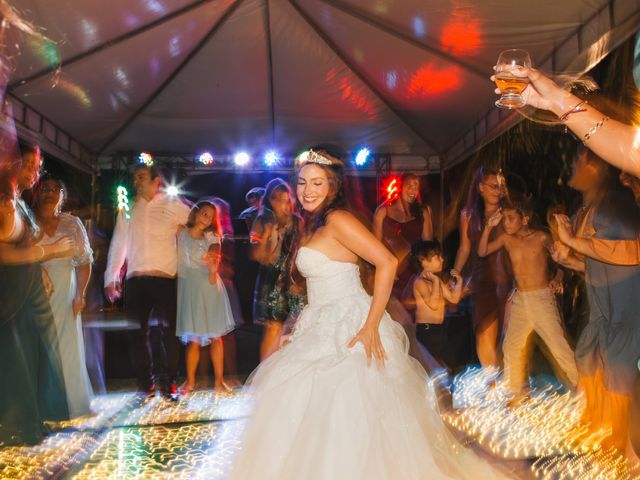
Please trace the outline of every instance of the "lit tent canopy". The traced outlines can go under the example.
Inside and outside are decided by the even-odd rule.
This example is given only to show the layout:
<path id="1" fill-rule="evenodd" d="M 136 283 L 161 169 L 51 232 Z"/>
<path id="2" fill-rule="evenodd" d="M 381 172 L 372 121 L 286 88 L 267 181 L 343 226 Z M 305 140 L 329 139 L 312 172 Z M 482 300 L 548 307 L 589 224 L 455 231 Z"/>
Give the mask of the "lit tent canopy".
<path id="1" fill-rule="evenodd" d="M 12 5 L 52 41 L 43 43 L 15 32 L 8 45 L 20 45 L 9 90 L 20 135 L 43 137 L 65 160 L 92 164 L 119 152 L 149 151 L 177 155 L 193 155 L 206 149 L 225 156 L 243 148 L 257 155 L 273 147 L 288 155 L 314 144 L 331 144 L 348 153 L 366 144 L 374 152 L 388 154 L 395 165 L 435 170 L 457 164 L 518 120 L 517 116 L 493 107 L 496 97 L 488 78 L 500 50 L 522 47 L 530 52 L 535 65 L 548 72 L 584 73 L 639 28 L 640 0 L 108 0 L 18 0 Z"/>

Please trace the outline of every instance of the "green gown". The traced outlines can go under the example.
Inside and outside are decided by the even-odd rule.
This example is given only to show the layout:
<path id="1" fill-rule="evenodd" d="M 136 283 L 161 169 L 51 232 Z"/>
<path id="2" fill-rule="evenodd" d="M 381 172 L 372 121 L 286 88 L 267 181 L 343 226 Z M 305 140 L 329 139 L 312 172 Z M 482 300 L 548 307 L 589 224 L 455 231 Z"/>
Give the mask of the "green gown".
<path id="1" fill-rule="evenodd" d="M 19 265 L 0 265 L 0 383 L 2 390 L 0 397 L 0 445 L 35 444 L 43 438 L 45 431 L 44 420 L 68 420 L 68 409 L 61 368 L 58 344 L 53 315 L 42 282 L 40 263 Z M 16 206 L 25 223 L 26 234 L 19 244 L 28 245 L 37 231 L 25 205 L 19 200 Z"/>

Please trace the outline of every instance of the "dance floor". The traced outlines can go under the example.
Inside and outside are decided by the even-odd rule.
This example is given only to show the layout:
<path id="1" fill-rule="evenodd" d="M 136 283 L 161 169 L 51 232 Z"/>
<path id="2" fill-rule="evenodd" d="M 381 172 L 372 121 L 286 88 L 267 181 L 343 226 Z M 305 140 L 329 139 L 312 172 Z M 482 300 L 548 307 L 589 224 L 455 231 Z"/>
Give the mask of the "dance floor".
<path id="1" fill-rule="evenodd" d="M 92 405 L 95 415 L 53 425 L 54 433 L 37 446 L 0 448 L 0 479 L 39 479 L 60 478 L 83 479 L 224 479 L 234 452 L 240 447 L 240 438 L 251 408 L 249 399 L 241 394 L 217 395 L 207 390 L 196 392 L 183 398 L 177 403 L 166 402 L 160 397 L 144 402 L 132 393 L 114 393 L 97 397 Z M 614 453 L 597 448 L 599 435 L 588 434 L 578 423 L 583 404 L 582 398 L 549 385 L 535 389 L 531 399 L 516 408 L 507 407 L 508 399 L 502 387 L 491 388 L 492 376 L 477 369 L 458 375 L 453 382 L 453 404 L 443 417 L 460 439 L 492 461 L 509 469 L 516 468 L 520 471 L 517 478 L 540 479 L 582 479 L 625 480 L 640 479 L 640 469 L 631 466 Z"/>

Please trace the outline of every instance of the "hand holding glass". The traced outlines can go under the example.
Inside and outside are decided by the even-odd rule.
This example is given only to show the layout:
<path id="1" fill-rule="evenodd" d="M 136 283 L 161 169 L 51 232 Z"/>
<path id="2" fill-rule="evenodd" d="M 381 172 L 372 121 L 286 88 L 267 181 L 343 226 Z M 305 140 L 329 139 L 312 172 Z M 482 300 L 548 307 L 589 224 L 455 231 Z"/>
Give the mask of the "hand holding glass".
<path id="1" fill-rule="evenodd" d="M 519 108 L 526 106 L 521 94 L 528 85 L 530 80 L 526 77 L 520 77 L 513 75 L 512 71 L 516 68 L 521 67 L 531 67 L 531 59 L 528 52 L 518 49 L 510 49 L 500 53 L 496 66 L 495 82 L 502 95 L 495 103 L 497 107 L 510 109 Z"/>

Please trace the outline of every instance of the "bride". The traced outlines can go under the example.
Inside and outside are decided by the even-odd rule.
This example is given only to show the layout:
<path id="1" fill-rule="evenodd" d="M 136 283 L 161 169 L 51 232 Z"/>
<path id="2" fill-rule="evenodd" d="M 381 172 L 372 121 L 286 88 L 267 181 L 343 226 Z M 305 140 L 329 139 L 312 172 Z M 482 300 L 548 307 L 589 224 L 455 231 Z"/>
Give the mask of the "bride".
<path id="1" fill-rule="evenodd" d="M 307 282 L 308 303 L 298 319 L 289 343 L 261 364 L 249 381 L 255 400 L 255 411 L 249 422 L 230 476 L 234 480 L 267 479 L 279 480 L 490 479 L 510 478 L 497 472 L 472 452 L 459 445 L 444 425 L 437 410 L 435 395 L 421 366 L 407 355 L 407 339 L 403 330 L 384 310 L 391 291 L 397 262 L 394 256 L 345 208 L 341 162 L 327 153 L 310 151 L 307 160 L 298 170 L 296 192 L 298 201 L 305 213 L 305 237 L 297 253 L 296 266 Z M 369 296 L 362 287 L 357 264 L 360 257 L 376 268 L 373 296 Z"/>

